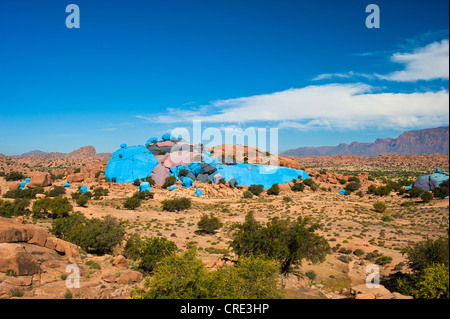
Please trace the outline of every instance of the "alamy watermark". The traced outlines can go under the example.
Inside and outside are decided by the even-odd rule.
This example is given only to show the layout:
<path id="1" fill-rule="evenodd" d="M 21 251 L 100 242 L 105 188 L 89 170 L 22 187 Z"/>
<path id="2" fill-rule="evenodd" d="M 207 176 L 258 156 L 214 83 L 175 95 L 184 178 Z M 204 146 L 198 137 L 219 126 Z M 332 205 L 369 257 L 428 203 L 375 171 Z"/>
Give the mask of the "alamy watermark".
<path id="1" fill-rule="evenodd" d="M 371 289 L 372 288 L 379 288 L 380 286 L 380 273 L 379 266 L 375 264 L 369 264 L 366 268 L 366 274 L 367 274 L 365 283 L 367 288 Z"/>
<path id="2" fill-rule="evenodd" d="M 70 289 L 71 288 L 80 288 L 80 270 L 78 265 L 74 264 L 70 264 L 66 266 L 66 273 L 69 273 L 65 281 L 66 287 Z"/>
<path id="3" fill-rule="evenodd" d="M 205 162 L 209 159 L 215 158 L 220 162 L 224 164 L 239 164 L 243 163 L 271 165 L 265 170 L 260 171 L 263 174 L 270 174 L 274 172 L 270 166 L 274 167 L 278 167 L 278 128 L 256 128 L 252 127 L 244 129 L 237 127 L 229 127 L 222 129 L 215 127 L 209 127 L 203 130 L 201 120 L 193 120 L 192 136 L 188 128 L 176 128 L 170 131 L 171 137 L 180 138 L 188 143 L 177 143 L 171 148 L 170 159 L 175 164 L 192 161 L 192 156 L 197 156 Z M 194 155 L 192 153 L 192 145 L 197 146 L 194 150 Z"/>
<path id="4" fill-rule="evenodd" d="M 366 13 L 370 13 L 366 18 L 365 23 L 367 28 L 371 29 L 374 28 L 380 28 L 380 10 L 378 5 L 374 4 L 370 4 L 366 6 Z"/>

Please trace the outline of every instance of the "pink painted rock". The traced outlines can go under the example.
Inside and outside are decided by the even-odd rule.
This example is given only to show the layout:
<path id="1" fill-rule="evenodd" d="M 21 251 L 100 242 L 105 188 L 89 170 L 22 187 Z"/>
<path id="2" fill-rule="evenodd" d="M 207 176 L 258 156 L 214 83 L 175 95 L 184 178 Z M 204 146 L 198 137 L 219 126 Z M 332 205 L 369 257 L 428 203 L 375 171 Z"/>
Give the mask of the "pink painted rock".
<path id="1" fill-rule="evenodd" d="M 218 184 L 220 183 L 221 178 L 221 174 L 217 173 L 219 174 L 215 174 L 213 177 L 215 178 L 215 183 Z"/>
<path id="2" fill-rule="evenodd" d="M 171 147 L 175 144 L 173 142 L 169 141 L 166 141 L 162 142 L 157 142 L 156 145 L 158 147 Z"/>
<path id="3" fill-rule="evenodd" d="M 156 185 L 162 186 L 165 182 L 165 181 L 169 176 L 169 172 L 167 166 L 160 163 L 161 164 L 156 165 L 151 174 L 151 178 L 155 181 Z"/>

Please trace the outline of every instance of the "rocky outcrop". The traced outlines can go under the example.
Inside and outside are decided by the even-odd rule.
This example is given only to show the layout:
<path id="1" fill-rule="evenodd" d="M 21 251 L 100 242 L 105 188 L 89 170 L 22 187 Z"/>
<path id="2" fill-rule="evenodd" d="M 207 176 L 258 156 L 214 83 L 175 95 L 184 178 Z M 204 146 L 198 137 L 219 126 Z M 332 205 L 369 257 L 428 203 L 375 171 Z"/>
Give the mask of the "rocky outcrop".
<path id="1" fill-rule="evenodd" d="M 46 172 L 36 172 L 30 174 L 30 181 L 27 185 L 28 188 L 44 187 L 52 185 L 52 182 L 50 173 Z"/>
<path id="2" fill-rule="evenodd" d="M 73 244 L 52 236 L 48 231 L 42 228 L 32 225 L 23 224 L 18 221 L 7 218 L 0 217 L 0 243 L 23 243 L 32 244 L 54 250 L 60 254 L 66 255 L 69 261 L 78 262 L 81 258 L 79 248 Z"/>

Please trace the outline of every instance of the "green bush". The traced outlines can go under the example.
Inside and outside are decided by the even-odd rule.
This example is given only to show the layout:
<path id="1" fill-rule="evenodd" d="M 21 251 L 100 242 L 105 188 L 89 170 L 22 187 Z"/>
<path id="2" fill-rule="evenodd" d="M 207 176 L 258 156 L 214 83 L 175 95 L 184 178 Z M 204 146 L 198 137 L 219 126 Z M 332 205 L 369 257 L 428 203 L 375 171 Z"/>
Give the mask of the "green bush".
<path id="1" fill-rule="evenodd" d="M 350 193 L 355 191 L 359 189 L 360 188 L 360 184 L 357 182 L 353 182 L 355 181 L 348 183 L 345 187 L 344 189 L 348 192 Z"/>
<path id="2" fill-rule="evenodd" d="M 305 276 L 311 280 L 315 280 L 317 277 L 317 275 L 314 270 L 309 270 L 311 271 L 307 271 L 305 274 Z"/>
<path id="3" fill-rule="evenodd" d="M 133 183 L 134 186 L 139 186 L 141 182 L 141 180 L 140 179 L 136 179 Z"/>
<path id="4" fill-rule="evenodd" d="M 165 211 L 169 211 L 171 212 L 185 210 L 189 209 L 191 206 L 191 199 L 183 197 L 181 198 L 176 198 L 171 200 L 169 199 L 162 201 L 163 207 L 162 205 L 162 210 Z"/>
<path id="5" fill-rule="evenodd" d="M 81 207 L 84 207 L 87 203 L 89 199 L 89 197 L 85 195 L 81 195 L 83 196 L 78 197 L 76 201 L 76 204 Z"/>
<path id="6" fill-rule="evenodd" d="M 449 264 L 449 243 L 448 238 L 439 238 L 441 239 L 432 240 L 430 239 L 425 241 L 419 242 L 411 246 L 406 247 L 403 251 L 403 253 L 406 253 L 410 266 L 413 270 L 420 271 L 434 264 L 442 264 L 448 266 Z"/>
<path id="7" fill-rule="evenodd" d="M 125 257 L 137 261 L 138 268 L 144 270 L 144 271 L 152 274 L 158 263 L 159 262 L 169 255 L 176 252 L 178 249 L 175 243 L 164 238 L 160 238 L 156 237 L 143 240 L 137 235 L 135 235 L 128 238 L 124 250 Z"/>
<path id="8" fill-rule="evenodd" d="M 426 203 L 430 202 L 433 198 L 433 194 L 430 192 L 425 192 L 419 196 L 421 197 L 421 198 L 424 203 Z"/>
<path id="9" fill-rule="evenodd" d="M 36 194 L 43 194 L 45 189 L 41 187 L 37 187 L 33 189 L 24 189 L 10 190 L 6 192 L 3 196 L 3 198 L 15 198 L 13 199 L 19 198 L 23 198 L 34 199 Z"/>
<path id="10" fill-rule="evenodd" d="M 156 183 L 151 176 L 149 176 L 145 178 L 146 183 L 147 182 L 152 186 L 154 186 Z"/>
<path id="11" fill-rule="evenodd" d="M 30 199 L 24 198 L 17 198 L 13 202 L 0 200 L 0 216 L 3 217 L 9 218 L 17 216 L 29 215 L 30 214 L 30 210 L 28 208 L 30 204 Z"/>
<path id="12" fill-rule="evenodd" d="M 256 196 L 259 196 L 263 191 L 264 190 L 263 185 L 253 185 L 253 184 L 249 186 L 248 190 L 253 194 Z"/>
<path id="13" fill-rule="evenodd" d="M 200 231 L 207 233 L 213 234 L 217 230 L 224 226 L 222 222 L 221 222 L 219 218 L 214 216 L 212 212 L 209 216 L 205 214 L 204 213 L 197 224 L 197 225 Z"/>
<path id="14" fill-rule="evenodd" d="M 245 218 L 245 222 L 241 224 L 237 223 L 232 226 L 232 236 L 233 240 L 229 245 L 238 256 L 263 255 L 280 262 L 281 273 L 289 273 L 292 264 L 300 264 L 305 258 L 313 263 L 324 261 L 326 254 L 330 253 L 330 248 L 325 238 L 314 233 L 320 226 L 311 222 L 310 218 L 304 218 L 300 217 L 294 221 L 273 218 L 264 226 L 254 219 L 253 213 L 249 212 Z"/>
<path id="15" fill-rule="evenodd" d="M 73 206 L 66 197 L 60 195 L 54 198 L 45 198 L 37 200 L 33 203 L 32 212 L 34 217 L 45 217 L 52 214 L 51 218 L 57 218 L 66 216 L 73 211 Z"/>
<path id="16" fill-rule="evenodd" d="M 134 196 L 133 196 L 131 197 L 130 197 L 124 202 L 123 207 L 127 209 L 133 210 L 137 208 L 141 205 L 141 201 L 138 197 Z"/>
<path id="17" fill-rule="evenodd" d="M 47 197 L 56 197 L 60 195 L 64 195 L 66 192 L 66 190 L 64 186 L 55 186 L 48 192 Z"/>
<path id="18" fill-rule="evenodd" d="M 175 184 L 176 178 L 175 176 L 171 176 L 167 177 L 163 185 L 162 184 L 162 188 L 168 188 L 172 185 Z"/>
<path id="19" fill-rule="evenodd" d="M 105 196 L 107 196 L 109 194 L 109 190 L 105 188 L 102 187 L 98 187 L 94 189 L 93 192 L 94 199 L 100 199 L 100 197 Z"/>
<path id="20" fill-rule="evenodd" d="M 23 180 L 27 177 L 24 174 L 19 172 L 14 171 L 5 175 L 5 177 L 4 177 L 6 181 L 16 181 Z"/>
<path id="21" fill-rule="evenodd" d="M 182 177 L 186 176 L 188 174 L 188 170 L 186 169 L 181 169 L 179 172 L 179 176 Z"/>
<path id="22" fill-rule="evenodd" d="M 280 191 L 279 185 L 276 183 L 274 184 L 267 190 L 267 194 L 270 195 L 278 195 Z"/>
<path id="23" fill-rule="evenodd" d="M 101 255 L 106 254 L 111 254 L 114 248 L 122 243 L 125 233 L 124 223 L 109 215 L 105 216 L 100 219 L 96 218 L 86 218 L 81 212 L 75 212 L 66 217 L 56 219 L 52 222 L 51 233 L 59 238 L 77 245 L 87 252 Z"/>
<path id="24" fill-rule="evenodd" d="M 243 197 L 246 198 L 251 198 L 253 197 L 253 193 L 250 191 L 248 190 L 243 192 Z"/>
<path id="25" fill-rule="evenodd" d="M 408 191 L 406 192 L 409 194 L 410 198 L 416 198 L 421 196 L 424 191 L 422 189 L 413 187 Z"/>
<path id="26" fill-rule="evenodd" d="M 295 192 L 302 191 L 304 190 L 305 186 L 302 182 L 298 183 L 294 183 L 294 184 L 291 188 L 291 190 Z"/>
<path id="27" fill-rule="evenodd" d="M 357 249 L 353 251 L 353 253 L 354 255 L 359 257 L 360 256 L 364 255 L 365 252 L 361 249 Z"/>
<path id="28" fill-rule="evenodd" d="M 348 182 L 357 182 L 355 183 L 360 184 L 360 180 L 359 178 L 355 176 L 352 176 L 348 178 Z"/>
<path id="29" fill-rule="evenodd" d="M 384 255 L 382 256 L 375 261 L 375 265 L 376 264 L 383 266 L 388 264 L 392 262 L 392 257 L 386 256 Z"/>
<path id="30" fill-rule="evenodd" d="M 153 276 L 146 277 L 143 288 L 136 288 L 131 291 L 132 298 L 143 299 L 266 299 L 280 298 L 284 296 L 280 281 L 280 277 L 276 266 L 272 261 L 259 257 L 241 257 L 235 266 L 225 266 L 213 271 L 208 271 L 205 265 L 196 255 L 195 250 L 189 250 L 180 254 L 169 254 L 162 262 L 158 263 Z"/>
<path id="31" fill-rule="evenodd" d="M 154 198 L 154 194 L 153 192 L 145 191 L 138 191 L 134 193 L 133 196 L 134 197 L 138 198 L 140 200 L 145 200 L 152 199 Z"/>
<path id="32" fill-rule="evenodd" d="M 433 189 L 432 190 L 434 197 L 440 198 L 444 198 L 447 196 L 449 196 L 449 180 L 445 180 L 447 181 L 442 182 L 440 186 Z"/>
<path id="33" fill-rule="evenodd" d="M 381 202 L 377 202 L 373 204 L 373 207 L 375 211 L 379 213 L 383 213 L 387 208 L 386 204 L 385 204 Z"/>

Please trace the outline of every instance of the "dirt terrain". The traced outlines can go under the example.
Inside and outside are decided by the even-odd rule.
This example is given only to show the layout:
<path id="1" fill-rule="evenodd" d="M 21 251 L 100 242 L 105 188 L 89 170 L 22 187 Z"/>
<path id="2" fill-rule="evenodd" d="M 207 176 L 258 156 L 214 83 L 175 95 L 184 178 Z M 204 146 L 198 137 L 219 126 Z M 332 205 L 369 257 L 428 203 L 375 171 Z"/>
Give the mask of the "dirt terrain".
<path id="1" fill-rule="evenodd" d="M 369 167 L 371 171 L 382 170 L 385 166 L 390 167 L 388 176 L 395 172 L 402 172 L 405 162 L 401 166 L 391 164 L 394 159 L 409 161 L 407 167 L 410 174 L 420 175 L 422 171 L 432 172 L 437 165 L 445 171 L 444 159 L 448 166 L 448 155 L 435 154 L 431 155 L 415 155 L 409 160 L 399 155 L 390 155 L 377 161 L 372 158 L 356 161 L 354 156 L 345 156 L 304 159 L 299 162 L 320 186 L 316 192 L 307 187 L 302 192 L 295 192 L 284 186 L 278 196 L 269 196 L 264 193 L 251 199 L 242 198 L 246 187 L 230 188 L 223 184 L 206 184 L 195 182 L 192 188 L 179 187 L 171 192 L 158 186 L 151 187 L 155 198 L 144 201 L 136 210 L 128 210 L 123 207 L 123 202 L 139 188 L 131 184 L 107 183 L 102 174 L 94 177 L 92 173 L 105 168 L 107 160 L 98 158 L 94 161 L 86 157 L 78 162 L 87 178 L 79 182 L 73 182 L 64 196 L 68 197 L 83 185 L 91 189 L 99 186 L 109 189 L 109 195 L 97 200 L 91 199 L 85 207 L 73 207 L 89 218 L 110 215 L 127 222 L 127 235 L 138 234 L 143 237 L 164 237 L 176 243 L 178 248 L 184 250 L 196 244 L 199 256 L 211 270 L 235 257 L 228 246 L 231 239 L 229 231 L 232 223 L 243 222 L 247 212 L 253 212 L 257 221 L 266 222 L 272 217 L 293 218 L 300 216 L 310 216 L 323 227 L 318 233 L 325 236 L 333 250 L 324 263 L 314 264 L 306 262 L 296 267 L 294 274 L 283 279 L 288 298 L 348 298 L 353 287 L 363 284 L 366 278 L 366 266 L 375 262 L 366 259 L 367 253 L 376 251 L 381 255 L 392 257 L 391 262 L 379 267 L 382 278 L 396 271 L 408 271 L 406 260 L 400 251 L 409 244 L 431 238 L 446 236 L 449 222 L 449 199 L 434 199 L 428 203 L 423 203 L 417 198 L 412 206 L 400 206 L 412 200 L 393 193 L 382 197 L 366 194 L 368 185 L 383 185 L 378 178 L 368 179 L 369 174 L 359 172 L 362 167 Z M 96 260 L 103 269 L 90 271 L 86 285 L 93 291 L 100 290 L 108 286 L 109 292 L 101 296 L 116 298 L 128 298 L 133 285 L 108 284 L 107 280 L 114 269 L 109 261 L 122 254 L 119 249 L 117 256 L 99 257 L 87 254 L 84 260 Z M 345 196 L 338 193 L 342 186 L 337 180 L 348 179 L 349 175 L 336 172 L 345 170 L 360 173 L 362 197 L 355 194 Z M 198 233 L 197 223 L 202 215 L 212 213 L 220 218 L 225 226 L 212 235 Z M 161 200 L 175 197 L 187 197 L 192 199 L 193 205 L 188 211 L 174 212 L 162 211 Z M 61 289 L 42 296 L 43 287 L 30 289 L 24 297 L 61 298 Z M 2 158 L 3 163 L 14 163 L 14 168 L 27 162 L 28 158 Z M 63 186 L 69 175 L 66 168 L 65 176 L 44 187 L 48 190 L 55 186 Z M 373 203 L 381 201 L 387 205 L 387 210 L 383 213 L 374 212 Z M 3 195 L 13 183 L 0 177 L 0 190 Z M 51 225 L 51 220 L 37 220 L 35 225 L 48 230 Z M 357 249 L 364 251 L 362 255 L 342 253 L 342 247 L 353 252 Z M 199 197 L 194 194 L 197 186 L 204 190 L 204 195 Z M 312 271 L 317 275 L 315 279 L 307 278 L 305 274 Z M 95 299 L 96 293 L 86 294 Z M 31 218 L 24 223 L 32 223 Z M 43 162 L 50 160 L 39 159 Z"/>

